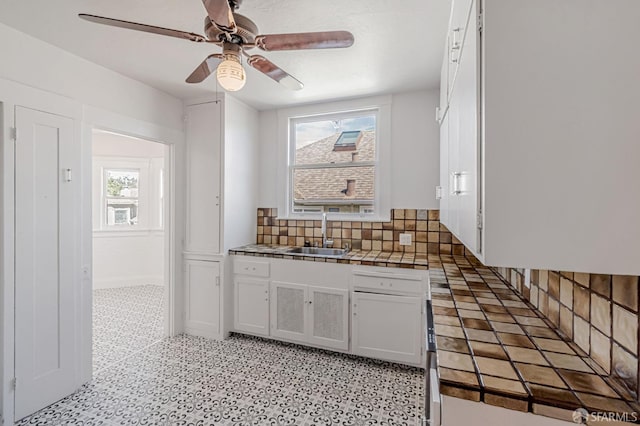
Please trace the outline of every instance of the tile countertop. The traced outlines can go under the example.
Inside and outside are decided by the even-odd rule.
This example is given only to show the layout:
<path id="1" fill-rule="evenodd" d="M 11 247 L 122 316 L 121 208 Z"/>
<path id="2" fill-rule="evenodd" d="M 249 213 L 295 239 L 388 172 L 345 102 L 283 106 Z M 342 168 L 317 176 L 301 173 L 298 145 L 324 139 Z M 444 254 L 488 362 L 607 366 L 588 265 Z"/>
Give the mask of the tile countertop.
<path id="1" fill-rule="evenodd" d="M 527 303 L 506 283 L 490 269 L 475 260 L 460 256 L 436 255 L 417 255 L 412 253 L 352 251 L 342 259 L 293 256 L 285 252 L 293 247 L 274 245 L 250 245 L 230 250 L 229 254 L 339 263 L 408 268 L 429 269 L 436 327 L 442 393 L 451 396 L 560 419 L 572 422 L 573 411 L 581 406 L 591 412 L 628 414 L 628 420 L 638 422 L 636 414 L 640 413 L 640 406 L 629 391 L 612 378 L 576 345 L 560 336 L 553 325 Z"/>
<path id="2" fill-rule="evenodd" d="M 311 261 L 331 263 L 351 264 L 416 269 L 428 270 L 428 260 L 426 254 L 374 251 L 352 250 L 347 253 L 344 257 L 340 258 L 320 257 L 296 255 L 286 253 L 294 246 L 254 244 L 240 247 L 229 250 L 229 254 L 234 255 L 241 255 Z"/>
<path id="3" fill-rule="evenodd" d="M 551 323 L 528 304 L 507 284 L 489 268 L 476 261 L 464 257 L 429 255 L 430 276 L 437 338 L 441 380 L 441 392 L 447 395 L 522 411 L 527 411 L 572 422 L 572 412 L 582 406 L 590 412 L 620 413 L 627 421 L 639 423 L 640 406 L 630 392 L 601 368 L 575 344 L 561 337 Z"/>

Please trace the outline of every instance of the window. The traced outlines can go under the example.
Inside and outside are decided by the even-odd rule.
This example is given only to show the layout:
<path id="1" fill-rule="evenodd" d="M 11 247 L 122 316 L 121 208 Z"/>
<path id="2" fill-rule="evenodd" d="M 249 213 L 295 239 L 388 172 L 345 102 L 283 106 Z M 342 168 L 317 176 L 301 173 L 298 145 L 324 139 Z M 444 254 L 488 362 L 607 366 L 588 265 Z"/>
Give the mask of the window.
<path id="1" fill-rule="evenodd" d="M 314 205 L 320 212 L 361 213 L 361 206 L 369 206 L 372 210 L 375 199 L 376 135 L 377 109 L 347 113 L 297 118 L 291 121 L 290 164 L 292 210 L 299 213 Z"/>
<path id="2" fill-rule="evenodd" d="M 371 99 L 342 102 L 279 111 L 281 129 L 280 134 L 286 143 L 286 152 L 280 153 L 286 161 L 286 166 L 279 168 L 279 180 L 284 190 L 278 206 L 281 217 L 297 218 L 317 218 L 322 213 L 328 213 L 333 220 L 377 220 L 388 217 L 388 184 L 383 177 L 388 176 L 389 112 L 388 97 L 380 97 L 369 103 Z"/>
<path id="3" fill-rule="evenodd" d="M 127 170 L 117 169 L 105 169 L 104 188 L 106 207 L 105 217 L 107 226 L 134 226 L 138 224 L 139 186 L 140 169 Z"/>

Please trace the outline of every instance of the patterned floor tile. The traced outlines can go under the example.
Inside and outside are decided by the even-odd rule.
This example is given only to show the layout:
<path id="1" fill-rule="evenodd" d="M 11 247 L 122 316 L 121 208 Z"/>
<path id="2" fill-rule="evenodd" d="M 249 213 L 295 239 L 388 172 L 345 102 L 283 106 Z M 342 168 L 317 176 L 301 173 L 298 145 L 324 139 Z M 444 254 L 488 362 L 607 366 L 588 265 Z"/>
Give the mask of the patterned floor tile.
<path id="1" fill-rule="evenodd" d="M 19 425 L 113 425 L 276 426 L 325 426 L 329 425 L 352 426 L 420 426 L 420 415 L 423 408 L 423 370 L 258 338 L 236 335 L 224 341 L 214 341 L 197 337 L 181 335 L 141 347 L 138 351 L 114 364 L 109 364 L 110 357 L 103 357 L 95 364 L 102 367 L 94 375 L 94 380 L 63 400 L 21 421 Z M 123 330 L 114 334 L 103 333 L 95 335 L 107 338 L 116 335 L 121 337 L 137 332 Z M 97 347 L 120 348 L 117 344 L 102 341 Z M 161 307 L 161 302 L 155 297 L 153 304 Z M 156 337 L 146 336 L 136 342 Z"/>
<path id="2" fill-rule="evenodd" d="M 93 363 L 94 371 L 98 371 L 111 364 L 116 363 L 128 356 L 162 339 L 164 335 L 163 311 L 164 307 L 164 287 L 153 285 L 94 290 L 93 295 Z"/>

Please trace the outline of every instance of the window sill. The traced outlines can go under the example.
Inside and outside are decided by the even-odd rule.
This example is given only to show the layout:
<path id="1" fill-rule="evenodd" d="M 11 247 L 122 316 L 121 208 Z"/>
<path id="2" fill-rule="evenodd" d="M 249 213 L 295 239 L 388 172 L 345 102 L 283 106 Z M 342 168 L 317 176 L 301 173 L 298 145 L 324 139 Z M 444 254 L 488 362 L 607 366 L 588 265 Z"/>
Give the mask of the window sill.
<path id="1" fill-rule="evenodd" d="M 96 229 L 92 230 L 94 238 L 101 238 L 124 237 L 139 237 L 156 236 L 160 236 L 164 234 L 164 229 L 130 229 L 126 230 L 120 229 Z"/>

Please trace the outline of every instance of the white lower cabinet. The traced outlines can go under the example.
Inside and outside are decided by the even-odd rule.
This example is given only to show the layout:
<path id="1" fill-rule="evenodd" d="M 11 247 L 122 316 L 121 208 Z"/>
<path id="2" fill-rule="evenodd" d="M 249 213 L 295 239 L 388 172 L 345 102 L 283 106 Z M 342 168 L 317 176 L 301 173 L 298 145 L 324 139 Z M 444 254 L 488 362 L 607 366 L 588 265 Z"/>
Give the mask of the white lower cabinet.
<path id="1" fill-rule="evenodd" d="M 317 287 L 308 285 L 280 282 L 271 282 L 271 335 L 292 341 L 302 342 L 324 347 L 344 350 L 348 350 L 348 317 L 349 299 L 347 290 Z"/>
<path id="2" fill-rule="evenodd" d="M 412 364 L 419 364 L 422 357 L 422 298 L 362 292 L 354 292 L 352 296 L 352 354 Z"/>
<path id="3" fill-rule="evenodd" d="M 243 276 L 234 278 L 234 326 L 236 330 L 263 336 L 269 336 L 269 280 L 244 277 Z"/>
<path id="4" fill-rule="evenodd" d="M 256 259 L 234 256 L 233 262 L 234 280 L 234 329 L 239 332 L 262 336 L 374 358 L 421 366 L 423 349 L 423 303 L 428 287 L 428 274 L 424 271 L 383 268 L 264 258 Z"/>
<path id="5" fill-rule="evenodd" d="M 220 263 L 213 261 L 192 260 L 188 259 L 185 262 L 185 331 L 189 334 L 210 338 L 220 338 L 220 302 L 221 298 L 220 275 Z"/>

